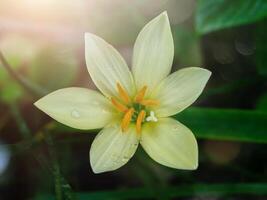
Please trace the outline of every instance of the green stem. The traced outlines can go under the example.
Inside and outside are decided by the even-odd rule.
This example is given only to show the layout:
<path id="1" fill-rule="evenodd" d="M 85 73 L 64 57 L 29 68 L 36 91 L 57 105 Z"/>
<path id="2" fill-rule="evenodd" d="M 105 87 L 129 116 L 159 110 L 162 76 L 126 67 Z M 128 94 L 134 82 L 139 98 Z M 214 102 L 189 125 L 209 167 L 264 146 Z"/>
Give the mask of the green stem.
<path id="1" fill-rule="evenodd" d="M 46 91 L 40 87 L 32 83 L 23 77 L 16 73 L 6 59 L 2 52 L 0 50 L 0 62 L 1 62 L 3 66 L 12 78 L 16 81 L 28 92 L 34 96 L 41 97 L 39 96 L 43 96 L 48 92 Z"/>
<path id="2" fill-rule="evenodd" d="M 44 138 L 45 138 L 48 145 L 48 149 L 51 157 L 52 159 L 52 166 L 48 163 L 42 154 L 38 154 L 34 152 L 33 153 L 34 159 L 38 162 L 39 162 L 41 166 L 45 166 L 48 171 L 54 175 L 55 179 L 55 185 L 56 199 L 59 200 L 64 200 L 63 195 L 65 196 L 67 200 L 71 200 L 75 199 L 73 195 L 72 190 L 70 186 L 60 172 L 60 168 L 56 155 L 56 153 L 53 140 L 50 135 L 46 133 Z M 17 124 L 21 134 L 25 141 L 24 141 L 19 145 L 15 147 L 20 150 L 24 150 L 26 148 L 30 148 L 34 143 L 35 145 L 36 141 L 35 137 L 32 137 L 31 131 L 20 112 L 17 106 L 13 104 L 13 105 L 10 106 L 11 112 L 13 115 Z M 20 145 L 24 145 L 22 144 L 28 144 L 28 146 L 24 148 Z"/>
<path id="3" fill-rule="evenodd" d="M 53 168 L 53 172 L 55 184 L 55 188 L 56 200 L 63 200 L 63 196 L 61 188 L 61 176 L 59 164 L 56 156 L 54 144 L 52 137 L 51 138 L 50 134 L 46 134 L 46 141 L 48 145 L 49 148 L 48 148 L 50 156 L 51 156 Z"/>

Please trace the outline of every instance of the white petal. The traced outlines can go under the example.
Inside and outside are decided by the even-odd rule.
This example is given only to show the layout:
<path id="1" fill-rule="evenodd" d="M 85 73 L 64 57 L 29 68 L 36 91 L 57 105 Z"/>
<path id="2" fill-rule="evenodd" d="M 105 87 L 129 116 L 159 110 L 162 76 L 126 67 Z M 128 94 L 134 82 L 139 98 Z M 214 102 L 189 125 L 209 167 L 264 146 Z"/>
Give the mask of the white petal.
<path id="1" fill-rule="evenodd" d="M 130 71 L 125 61 L 116 49 L 109 44 L 101 38 L 95 35 L 86 32 L 85 37 L 85 57 L 88 71 L 91 77 L 95 84 L 102 93 L 109 97 L 112 96 L 118 96 L 116 85 L 118 83 L 120 83 L 128 93 L 131 97 L 134 92 L 134 88 L 133 79 Z"/>
<path id="2" fill-rule="evenodd" d="M 94 173 L 99 173 L 116 170 L 127 163 L 134 154 L 137 148 L 139 143 L 139 139 L 134 126 L 130 126 L 127 132 L 122 132 L 119 124 L 114 124 L 106 127 L 100 132 L 94 140 L 91 147 L 90 152 L 90 162 Z"/>
<path id="3" fill-rule="evenodd" d="M 152 90 L 154 86 L 158 83 L 170 73 L 173 60 L 174 52 L 174 47 L 172 35 L 168 17 L 166 11 L 155 18 L 146 25 L 141 31 L 138 36 L 134 46 L 133 59 L 133 73 L 137 88 L 138 89 L 142 88 L 146 84 L 148 87 L 148 92 Z"/>
<path id="4" fill-rule="evenodd" d="M 142 129 L 141 141 L 140 142 L 142 146 L 149 156 L 157 162 L 163 165 L 174 168 L 181 169 L 185 169 L 192 170 L 198 168 L 198 149 L 196 140 L 194 136 L 190 130 L 186 127 L 177 121 L 171 118 L 162 118 L 156 123 L 146 123 Z"/>
<path id="5" fill-rule="evenodd" d="M 161 82 L 157 89 L 155 89 L 155 93 L 152 97 L 160 101 L 160 105 L 155 111 L 158 117 L 165 117 L 170 116 L 182 111 L 193 103 L 199 96 L 202 92 L 207 82 L 211 75 L 211 72 L 205 69 L 201 68 L 194 67 L 186 68 L 177 71 L 169 76 Z"/>
<path id="6" fill-rule="evenodd" d="M 37 101 L 34 105 L 47 114 L 59 122 L 71 127 L 79 129 L 95 129 L 104 127 L 107 124 L 114 118 L 114 111 L 112 106 L 109 101 L 102 95 L 98 92 L 91 90 L 83 88 L 77 88 L 73 87 L 71 88 L 61 89 L 51 93 Z"/>

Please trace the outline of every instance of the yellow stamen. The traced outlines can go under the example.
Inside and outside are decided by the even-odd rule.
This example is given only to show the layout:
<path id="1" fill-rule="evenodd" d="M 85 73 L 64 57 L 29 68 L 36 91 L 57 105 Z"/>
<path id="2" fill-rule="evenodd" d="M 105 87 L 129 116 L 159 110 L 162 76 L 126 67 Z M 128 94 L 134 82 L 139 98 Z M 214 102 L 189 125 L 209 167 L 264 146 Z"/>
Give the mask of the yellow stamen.
<path id="1" fill-rule="evenodd" d="M 137 133 L 140 133 L 141 131 L 141 126 L 144 119 L 146 115 L 146 113 L 143 109 L 139 114 L 136 122 L 136 129 Z"/>
<path id="2" fill-rule="evenodd" d="M 134 112 L 134 109 L 132 108 L 128 110 L 125 114 L 122 120 L 121 127 L 123 132 L 127 130 L 131 120 L 132 116 Z"/>
<path id="3" fill-rule="evenodd" d="M 112 97 L 111 100 L 112 103 L 118 111 L 123 112 L 127 112 L 128 108 L 124 105 L 120 103 L 116 100 L 114 100 L 116 99 Z"/>
<path id="4" fill-rule="evenodd" d="M 129 96 L 128 95 L 126 91 L 120 84 L 121 83 L 117 83 L 117 88 L 119 92 L 119 94 L 122 99 L 126 104 L 130 103 L 130 101 L 131 101 Z"/>
<path id="5" fill-rule="evenodd" d="M 147 86 L 144 86 L 137 94 L 135 98 L 135 100 L 137 103 L 143 100 L 143 99 L 145 95 L 146 89 L 147 91 Z"/>
<path id="6" fill-rule="evenodd" d="M 145 99 L 147 100 L 143 100 L 139 102 L 141 104 L 145 106 L 155 106 L 159 105 L 159 101 L 150 99 Z"/>

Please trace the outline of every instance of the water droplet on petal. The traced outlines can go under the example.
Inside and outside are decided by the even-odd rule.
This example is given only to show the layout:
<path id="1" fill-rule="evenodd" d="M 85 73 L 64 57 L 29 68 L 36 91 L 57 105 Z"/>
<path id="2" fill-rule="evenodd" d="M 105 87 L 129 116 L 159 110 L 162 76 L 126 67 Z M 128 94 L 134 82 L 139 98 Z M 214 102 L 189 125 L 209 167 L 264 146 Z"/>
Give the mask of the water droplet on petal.
<path id="1" fill-rule="evenodd" d="M 108 113 L 108 110 L 104 109 L 102 109 L 103 114 L 104 113 Z"/>
<path id="2" fill-rule="evenodd" d="M 73 118 L 80 118 L 81 117 L 80 113 L 76 110 L 72 110 L 71 115 Z"/>
<path id="3" fill-rule="evenodd" d="M 129 158 L 128 156 L 124 156 L 122 159 L 122 162 L 126 162 L 130 159 Z"/>
<path id="4" fill-rule="evenodd" d="M 95 105 L 99 105 L 99 102 L 95 101 L 93 101 L 92 104 Z"/>

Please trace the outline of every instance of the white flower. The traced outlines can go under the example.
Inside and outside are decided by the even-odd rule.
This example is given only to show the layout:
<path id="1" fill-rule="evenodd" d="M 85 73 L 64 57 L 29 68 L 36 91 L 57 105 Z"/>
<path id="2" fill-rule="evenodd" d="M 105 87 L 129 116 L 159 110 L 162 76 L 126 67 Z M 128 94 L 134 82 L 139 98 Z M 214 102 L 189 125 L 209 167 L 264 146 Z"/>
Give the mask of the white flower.
<path id="1" fill-rule="evenodd" d="M 131 73 L 124 59 L 112 46 L 97 36 L 90 33 L 85 33 L 85 54 L 88 71 L 95 84 L 102 93 L 84 88 L 73 87 L 58 90 L 42 98 L 35 103 L 37 107 L 59 122 L 74 128 L 87 130 L 103 128 L 94 140 L 90 150 L 90 161 L 93 171 L 97 173 L 115 170 L 126 164 L 136 151 L 139 142 L 150 157 L 159 163 L 172 168 L 194 170 L 198 165 L 198 151 L 196 139 L 190 130 L 179 122 L 169 117 L 180 112 L 192 104 L 202 92 L 211 74 L 208 70 L 195 67 L 185 68 L 170 74 L 174 53 L 174 45 L 167 13 L 164 12 L 148 23 L 142 30 L 138 36 L 134 46 L 132 69 Z"/>

